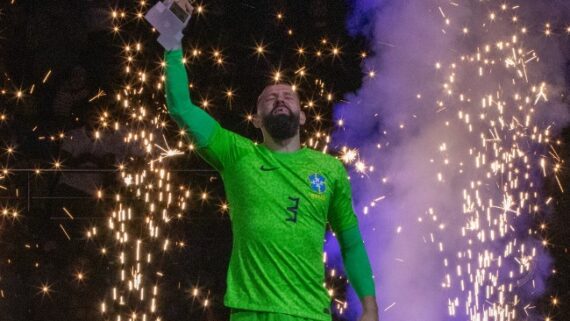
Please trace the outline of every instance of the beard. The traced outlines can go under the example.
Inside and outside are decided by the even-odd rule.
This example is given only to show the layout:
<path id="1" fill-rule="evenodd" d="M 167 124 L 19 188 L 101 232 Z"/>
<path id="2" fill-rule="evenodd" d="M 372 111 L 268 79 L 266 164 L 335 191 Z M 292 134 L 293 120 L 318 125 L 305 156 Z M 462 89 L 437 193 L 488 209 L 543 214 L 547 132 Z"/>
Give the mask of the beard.
<path id="1" fill-rule="evenodd" d="M 281 141 L 294 137 L 297 133 L 300 125 L 300 113 L 294 114 L 287 106 L 286 109 L 290 112 L 286 114 L 274 114 L 275 109 L 281 106 L 276 106 L 272 111 L 272 112 L 262 118 L 262 121 L 265 128 L 274 140 Z"/>

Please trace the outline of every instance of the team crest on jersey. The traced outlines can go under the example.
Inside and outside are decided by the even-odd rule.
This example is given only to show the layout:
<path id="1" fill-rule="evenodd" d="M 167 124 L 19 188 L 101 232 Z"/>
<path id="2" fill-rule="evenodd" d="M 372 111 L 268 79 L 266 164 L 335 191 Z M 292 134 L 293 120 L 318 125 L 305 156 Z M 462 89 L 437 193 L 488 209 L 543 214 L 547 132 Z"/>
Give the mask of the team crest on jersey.
<path id="1" fill-rule="evenodd" d="M 325 178 L 320 174 L 317 173 L 309 175 L 308 179 L 310 183 L 311 189 L 315 192 L 320 194 L 325 192 L 326 190 L 326 185 Z"/>

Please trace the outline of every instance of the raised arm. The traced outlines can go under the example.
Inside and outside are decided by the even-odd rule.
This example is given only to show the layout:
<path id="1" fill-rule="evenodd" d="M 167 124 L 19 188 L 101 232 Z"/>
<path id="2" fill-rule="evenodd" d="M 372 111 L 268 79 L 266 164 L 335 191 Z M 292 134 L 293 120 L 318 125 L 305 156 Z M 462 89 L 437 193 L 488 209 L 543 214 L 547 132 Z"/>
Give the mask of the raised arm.
<path id="1" fill-rule="evenodd" d="M 213 167 L 220 172 L 231 166 L 244 156 L 251 152 L 255 146 L 251 140 L 225 129 L 205 111 L 192 103 L 189 91 L 189 83 L 186 68 L 183 63 L 183 53 L 181 41 L 183 36 L 182 31 L 190 19 L 193 9 L 188 0 L 174 0 L 174 2 L 168 2 L 166 7 L 162 2 L 158 2 L 154 7 L 150 9 L 145 17 L 160 33 L 159 42 L 166 50 L 164 56 L 166 66 L 165 71 L 165 86 L 166 102 L 169 113 L 179 126 L 184 129 L 195 144 L 197 153 Z M 173 18 L 173 14 L 183 19 Z M 180 10 L 184 10 L 186 14 L 181 13 Z"/>
<path id="2" fill-rule="evenodd" d="M 183 63 L 183 52 L 181 48 L 169 51 L 165 51 L 165 56 L 166 68 L 165 77 L 166 101 L 168 110 L 171 116 L 181 128 L 184 128 L 197 145 L 198 148 L 207 145 L 215 129 L 219 124 L 205 111 L 192 103 L 188 87 L 188 78 L 185 67 Z"/>

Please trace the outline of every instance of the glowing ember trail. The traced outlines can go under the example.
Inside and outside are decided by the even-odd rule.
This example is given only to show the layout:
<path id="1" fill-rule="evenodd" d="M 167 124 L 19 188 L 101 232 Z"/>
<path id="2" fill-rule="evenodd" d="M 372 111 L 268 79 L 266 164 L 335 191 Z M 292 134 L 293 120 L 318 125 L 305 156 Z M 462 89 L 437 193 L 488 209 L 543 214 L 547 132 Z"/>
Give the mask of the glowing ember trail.
<path id="1" fill-rule="evenodd" d="M 375 71 L 356 96 L 347 97 L 348 103 L 337 106 L 336 115 L 346 125 L 333 135 L 333 142 L 350 145 L 342 158 L 349 164 L 358 156 L 377 172 L 373 174 L 357 164 L 353 182 L 358 195 L 355 199 L 363 215 L 361 225 L 366 226 L 364 240 L 372 251 L 373 269 L 379 282 L 381 320 L 468 320 L 473 321 L 544 320 L 543 311 L 537 311 L 533 302 L 544 293 L 548 276 L 554 273 L 543 232 L 551 198 L 542 191 L 544 177 L 557 175 L 561 168 L 561 159 L 555 154 L 558 143 L 554 138 L 568 121 L 568 110 L 561 97 L 564 86 L 564 62 L 558 42 L 567 41 L 566 22 L 558 26 L 543 21 L 559 21 L 564 10 L 529 1 L 471 1 L 437 2 L 355 1 L 357 5 L 352 23 L 355 28 L 373 38 L 378 56 L 367 59 L 366 68 Z M 362 19 L 362 12 L 375 12 L 375 19 Z M 536 19 L 542 19 L 543 30 L 537 26 Z"/>

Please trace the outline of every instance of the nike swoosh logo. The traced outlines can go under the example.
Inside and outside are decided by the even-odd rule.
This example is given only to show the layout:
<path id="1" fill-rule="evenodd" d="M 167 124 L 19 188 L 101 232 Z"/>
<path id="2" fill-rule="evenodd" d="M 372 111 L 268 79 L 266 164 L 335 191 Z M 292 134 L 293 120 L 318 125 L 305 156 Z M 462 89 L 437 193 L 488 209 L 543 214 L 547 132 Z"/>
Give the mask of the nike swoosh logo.
<path id="1" fill-rule="evenodd" d="M 261 171 L 273 171 L 278 169 L 277 167 L 273 167 L 269 168 L 265 167 L 265 165 L 262 165 L 260 168 Z"/>

